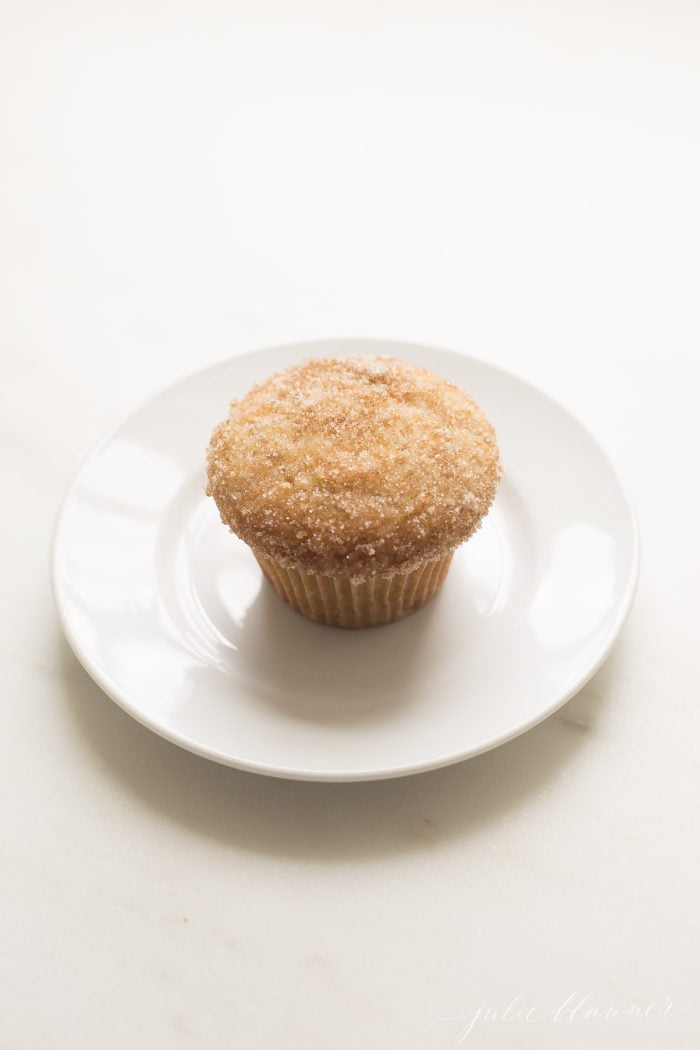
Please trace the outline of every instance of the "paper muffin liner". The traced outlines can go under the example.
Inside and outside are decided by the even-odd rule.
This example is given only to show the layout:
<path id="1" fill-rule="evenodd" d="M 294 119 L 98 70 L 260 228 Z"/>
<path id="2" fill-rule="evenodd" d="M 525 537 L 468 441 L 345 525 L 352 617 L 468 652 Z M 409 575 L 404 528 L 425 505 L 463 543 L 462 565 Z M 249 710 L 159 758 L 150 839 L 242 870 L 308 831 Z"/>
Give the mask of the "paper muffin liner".
<path id="1" fill-rule="evenodd" d="M 272 584 L 280 597 L 306 618 L 318 623 L 345 628 L 361 628 L 386 624 L 404 617 L 421 607 L 434 596 L 445 578 L 453 556 L 453 550 L 444 555 L 424 562 L 410 572 L 371 575 L 357 581 L 344 576 L 322 575 L 283 568 L 274 560 L 255 552 L 256 558 L 267 578 Z"/>

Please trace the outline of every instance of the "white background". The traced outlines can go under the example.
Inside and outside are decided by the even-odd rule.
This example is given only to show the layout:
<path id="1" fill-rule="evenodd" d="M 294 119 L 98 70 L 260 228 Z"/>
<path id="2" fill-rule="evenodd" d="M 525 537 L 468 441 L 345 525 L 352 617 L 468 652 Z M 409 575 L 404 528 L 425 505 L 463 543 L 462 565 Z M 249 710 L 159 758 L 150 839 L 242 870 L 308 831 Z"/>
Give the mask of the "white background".
<path id="1" fill-rule="evenodd" d="M 3 475 L 0 704 L 1 853 L 0 1046 L 4 1050 L 249 1047 L 437 1050 L 455 1045 L 480 1006 L 500 1012 L 496 1020 L 478 1022 L 462 1045 L 538 1048 L 695 1048 L 700 1028 L 697 970 L 698 598 L 697 385 L 700 242 L 700 8 L 696 2 L 408 2 L 58 2 L 4 2 L 0 10 L 0 347 L 2 359 L 0 451 Z M 175 378 L 232 354 L 278 341 L 343 334 L 403 338 L 461 349 L 516 371 L 567 404 L 605 444 L 631 488 L 642 530 L 642 577 L 631 617 L 608 664 L 562 712 L 512 744 L 458 767 L 389 783 L 330 785 L 276 781 L 209 764 L 154 737 L 109 702 L 79 668 L 60 635 L 48 585 L 48 541 L 61 493 L 84 453 L 122 414 Z M 570 1011 L 584 995 L 601 1010 L 673 1001 L 673 1016 L 588 1018 Z"/>

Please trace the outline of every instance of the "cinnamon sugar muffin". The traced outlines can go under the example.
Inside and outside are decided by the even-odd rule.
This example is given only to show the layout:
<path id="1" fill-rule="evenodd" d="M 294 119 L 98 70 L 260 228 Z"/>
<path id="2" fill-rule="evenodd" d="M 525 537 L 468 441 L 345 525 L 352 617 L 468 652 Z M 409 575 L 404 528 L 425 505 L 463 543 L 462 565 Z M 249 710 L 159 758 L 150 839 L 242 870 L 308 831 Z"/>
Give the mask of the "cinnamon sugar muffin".
<path id="1" fill-rule="evenodd" d="M 208 494 L 214 497 L 223 523 L 251 547 L 263 571 L 281 597 L 310 620 L 345 627 L 362 627 L 390 622 L 415 611 L 436 593 L 448 570 L 454 550 L 474 533 L 491 505 L 502 472 L 493 428 L 471 397 L 432 372 L 394 357 L 315 358 L 278 372 L 231 404 L 229 417 L 215 428 L 207 453 Z"/>

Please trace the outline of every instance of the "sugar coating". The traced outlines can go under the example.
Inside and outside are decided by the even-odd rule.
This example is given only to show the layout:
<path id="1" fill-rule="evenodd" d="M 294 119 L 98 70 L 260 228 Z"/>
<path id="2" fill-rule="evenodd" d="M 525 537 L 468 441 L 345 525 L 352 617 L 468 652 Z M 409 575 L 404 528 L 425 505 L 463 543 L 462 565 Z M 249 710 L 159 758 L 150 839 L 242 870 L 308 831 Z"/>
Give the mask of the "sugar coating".
<path id="1" fill-rule="evenodd" d="M 494 430 L 472 398 L 450 382 L 421 367 L 389 356 L 312 359 L 274 374 L 231 404 L 229 417 L 214 429 L 207 455 L 208 494 L 214 498 L 223 522 L 252 548 L 290 569 L 356 578 L 380 572 L 410 571 L 420 562 L 452 550 L 473 535 L 492 502 L 502 473 Z"/>

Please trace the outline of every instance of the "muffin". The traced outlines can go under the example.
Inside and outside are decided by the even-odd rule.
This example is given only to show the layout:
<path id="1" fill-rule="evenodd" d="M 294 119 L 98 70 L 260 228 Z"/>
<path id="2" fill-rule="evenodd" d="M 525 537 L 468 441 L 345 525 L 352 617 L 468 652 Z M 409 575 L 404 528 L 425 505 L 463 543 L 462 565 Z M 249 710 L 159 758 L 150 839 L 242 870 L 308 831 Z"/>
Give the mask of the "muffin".
<path id="1" fill-rule="evenodd" d="M 207 494 L 214 498 L 223 523 L 250 546 L 262 570 L 280 597 L 309 620 L 352 629 L 385 624 L 410 614 L 435 596 L 448 571 L 454 550 L 475 532 L 492 503 L 502 471 L 494 431 L 475 401 L 458 387 L 422 367 L 391 357 L 314 358 L 274 374 L 231 404 L 229 416 L 214 429 L 207 455 Z"/>

